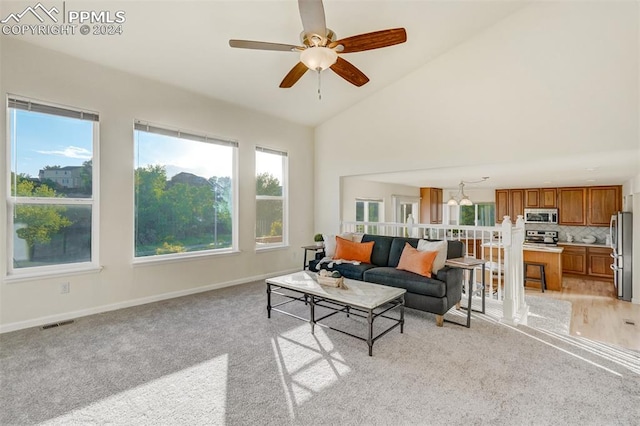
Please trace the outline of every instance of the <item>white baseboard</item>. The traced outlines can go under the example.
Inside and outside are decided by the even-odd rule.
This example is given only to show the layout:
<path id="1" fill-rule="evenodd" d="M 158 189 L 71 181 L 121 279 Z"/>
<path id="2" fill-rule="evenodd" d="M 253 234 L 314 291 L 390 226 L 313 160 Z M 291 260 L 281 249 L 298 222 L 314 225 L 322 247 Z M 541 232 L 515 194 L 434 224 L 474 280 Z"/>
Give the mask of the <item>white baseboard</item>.
<path id="1" fill-rule="evenodd" d="M 57 323 L 91 315 L 152 303 L 160 301 L 204 292 L 265 279 L 272 277 L 300 271 L 294 268 L 293 270 L 283 271 L 275 273 L 264 274 L 257 276 L 240 278 L 240 279 L 193 288 L 160 294 L 121 302 L 68 312 L 0 325 L 0 334 L 50 324 Z"/>

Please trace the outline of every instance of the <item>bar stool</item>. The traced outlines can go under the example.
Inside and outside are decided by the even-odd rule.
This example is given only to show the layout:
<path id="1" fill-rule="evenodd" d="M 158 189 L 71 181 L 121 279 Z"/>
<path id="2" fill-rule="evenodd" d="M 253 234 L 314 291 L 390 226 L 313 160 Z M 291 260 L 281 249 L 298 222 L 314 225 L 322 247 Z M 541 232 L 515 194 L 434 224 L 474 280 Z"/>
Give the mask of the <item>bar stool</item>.
<path id="1" fill-rule="evenodd" d="M 541 291 L 544 292 L 546 288 L 545 263 L 530 262 L 524 261 L 524 279 L 523 285 L 526 285 L 527 281 L 539 282 L 541 287 Z M 540 272 L 540 278 L 526 276 L 527 275 L 528 266 L 538 267 Z"/>

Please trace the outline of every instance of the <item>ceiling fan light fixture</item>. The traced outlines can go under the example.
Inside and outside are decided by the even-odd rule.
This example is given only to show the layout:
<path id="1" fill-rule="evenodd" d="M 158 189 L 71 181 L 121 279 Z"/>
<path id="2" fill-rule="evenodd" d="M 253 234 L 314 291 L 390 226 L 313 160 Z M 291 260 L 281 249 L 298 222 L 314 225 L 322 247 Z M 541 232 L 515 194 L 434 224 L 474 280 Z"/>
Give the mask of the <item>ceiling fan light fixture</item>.
<path id="1" fill-rule="evenodd" d="M 302 51 L 300 55 L 300 61 L 311 70 L 324 70 L 336 63 L 338 56 L 336 52 L 332 49 L 325 47 L 317 46 L 319 47 L 310 47 Z"/>

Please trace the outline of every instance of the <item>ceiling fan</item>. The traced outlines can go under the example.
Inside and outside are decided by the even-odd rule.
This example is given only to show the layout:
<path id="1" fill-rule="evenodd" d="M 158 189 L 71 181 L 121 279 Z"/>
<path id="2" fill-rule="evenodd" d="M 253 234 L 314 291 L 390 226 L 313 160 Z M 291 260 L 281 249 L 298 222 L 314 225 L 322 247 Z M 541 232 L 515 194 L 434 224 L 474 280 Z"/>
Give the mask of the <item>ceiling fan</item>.
<path id="1" fill-rule="evenodd" d="M 336 40 L 336 34 L 326 27 L 324 9 L 322 0 L 298 0 L 299 9 L 303 27 L 300 37 L 303 46 L 267 42 L 231 39 L 228 44 L 234 48 L 296 52 L 300 53 L 300 61 L 289 71 L 280 84 L 279 88 L 290 88 L 310 69 L 319 72 L 329 68 L 347 81 L 359 87 L 365 84 L 369 81 L 368 77 L 352 64 L 343 58 L 339 54 L 358 52 L 386 47 L 406 42 L 406 32 L 404 28 L 389 29 L 362 34 Z"/>

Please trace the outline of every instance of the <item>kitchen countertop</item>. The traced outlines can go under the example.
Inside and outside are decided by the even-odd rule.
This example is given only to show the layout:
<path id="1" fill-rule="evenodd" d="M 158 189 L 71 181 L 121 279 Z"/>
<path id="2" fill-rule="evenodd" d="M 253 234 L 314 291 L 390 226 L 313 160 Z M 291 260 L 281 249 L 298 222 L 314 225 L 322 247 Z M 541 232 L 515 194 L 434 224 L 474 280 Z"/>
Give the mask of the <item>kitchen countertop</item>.
<path id="1" fill-rule="evenodd" d="M 523 250 L 542 252 L 551 253 L 562 253 L 564 249 L 558 246 L 544 246 L 530 245 L 524 242 L 523 246 Z M 482 244 L 482 247 L 490 247 L 503 248 L 503 243 L 486 243 Z M 595 245 L 594 243 L 590 245 Z"/>
<path id="2" fill-rule="evenodd" d="M 564 249 L 562 247 L 554 246 L 538 246 L 530 245 L 524 242 L 523 246 L 523 250 L 534 251 L 552 253 L 562 253 Z"/>
<path id="3" fill-rule="evenodd" d="M 610 246 L 603 243 L 590 243 L 592 244 L 581 242 L 564 242 L 560 241 L 559 243 L 558 241 L 558 245 L 573 246 L 595 247 L 604 248 L 610 248 Z"/>

